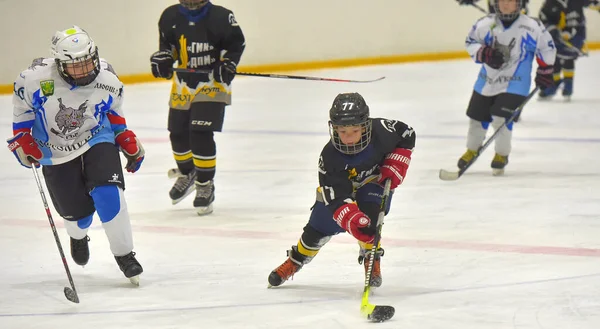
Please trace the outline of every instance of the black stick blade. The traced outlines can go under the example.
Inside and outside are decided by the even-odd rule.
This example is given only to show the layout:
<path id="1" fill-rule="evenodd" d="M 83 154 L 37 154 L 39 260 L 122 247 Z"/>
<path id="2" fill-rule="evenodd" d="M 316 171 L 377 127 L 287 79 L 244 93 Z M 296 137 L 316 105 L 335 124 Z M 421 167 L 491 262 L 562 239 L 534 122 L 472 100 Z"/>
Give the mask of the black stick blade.
<path id="1" fill-rule="evenodd" d="M 64 294 L 66 298 L 70 301 L 74 303 L 79 303 L 79 299 L 77 294 L 75 291 L 68 287 L 64 287 Z"/>
<path id="2" fill-rule="evenodd" d="M 390 319 L 394 316 L 395 312 L 395 310 L 393 306 L 386 306 L 376 305 L 374 309 L 370 315 L 368 317 L 369 320 L 373 322 L 381 322 L 386 321 Z"/>

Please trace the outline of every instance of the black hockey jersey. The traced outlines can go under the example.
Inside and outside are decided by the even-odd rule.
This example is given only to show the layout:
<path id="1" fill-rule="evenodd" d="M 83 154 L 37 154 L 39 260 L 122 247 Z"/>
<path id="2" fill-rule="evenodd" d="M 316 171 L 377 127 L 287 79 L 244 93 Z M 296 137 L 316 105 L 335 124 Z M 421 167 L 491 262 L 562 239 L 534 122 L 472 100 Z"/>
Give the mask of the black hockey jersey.
<path id="1" fill-rule="evenodd" d="M 549 31 L 555 39 L 561 36 L 567 40 L 576 36 L 580 36 L 585 39 L 585 25 L 586 23 L 583 9 L 591 4 L 589 0 L 546 0 L 541 8 L 539 17 Z"/>
<path id="2" fill-rule="evenodd" d="M 364 150 L 357 154 L 347 155 L 340 152 L 335 148 L 331 141 L 325 145 L 321 153 L 318 166 L 320 190 L 324 202 L 332 212 L 344 204 L 346 199 L 353 199 L 353 194 L 356 189 L 374 179 L 379 173 L 379 169 L 386 155 L 392 152 L 397 148 L 413 149 L 415 145 L 416 135 L 413 128 L 400 121 L 390 120 L 379 118 L 371 118 L 372 126 L 371 142 Z"/>
<path id="3" fill-rule="evenodd" d="M 245 38 L 241 29 L 235 18 L 233 12 L 221 6 L 215 5 L 209 2 L 199 13 L 192 16 L 179 5 L 170 6 L 164 10 L 159 20 L 159 50 L 172 50 L 179 68 L 188 68 L 202 70 L 211 70 L 221 58 L 228 58 L 238 65 L 245 47 Z M 196 79 L 199 75 L 187 74 L 178 74 L 179 78 L 186 80 Z M 197 84 L 188 81 L 188 86 Z"/>

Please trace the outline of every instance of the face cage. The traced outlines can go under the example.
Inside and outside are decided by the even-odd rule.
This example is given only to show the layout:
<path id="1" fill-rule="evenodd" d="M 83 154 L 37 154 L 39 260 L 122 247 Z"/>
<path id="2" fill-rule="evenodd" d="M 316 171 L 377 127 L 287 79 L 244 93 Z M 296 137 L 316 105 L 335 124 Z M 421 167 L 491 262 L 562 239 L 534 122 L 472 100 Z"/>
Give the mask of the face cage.
<path id="1" fill-rule="evenodd" d="M 56 59 L 58 70 L 61 76 L 65 81 L 74 86 L 83 86 L 87 85 L 91 83 L 95 80 L 98 75 L 100 71 L 100 65 L 99 58 L 97 50 L 90 55 L 86 55 L 72 60 L 62 60 Z M 68 64 L 73 64 L 73 69 L 77 69 L 85 66 L 85 62 L 91 58 L 93 62 L 93 69 L 88 72 L 85 76 L 78 77 L 76 78 L 67 73 L 66 68 Z"/>
<path id="2" fill-rule="evenodd" d="M 522 4 L 522 0 L 517 0 L 517 10 L 514 12 L 509 14 L 505 14 L 501 13 L 500 9 L 499 0 L 495 0 L 494 5 L 494 7 L 496 14 L 501 21 L 512 21 L 516 19 L 521 13 L 523 7 Z"/>
<path id="3" fill-rule="evenodd" d="M 333 146 L 339 151 L 344 154 L 351 155 L 357 154 L 364 150 L 370 144 L 372 132 L 372 123 L 370 119 L 368 121 L 360 124 L 360 127 L 365 130 L 362 133 L 360 141 L 358 143 L 351 145 L 347 145 L 342 142 L 341 139 L 335 129 L 335 127 L 332 122 L 329 122 L 329 130 Z"/>
<path id="4" fill-rule="evenodd" d="M 209 2 L 209 0 L 180 0 L 180 4 L 187 9 L 193 11 L 193 10 L 197 10 L 201 8 Z"/>

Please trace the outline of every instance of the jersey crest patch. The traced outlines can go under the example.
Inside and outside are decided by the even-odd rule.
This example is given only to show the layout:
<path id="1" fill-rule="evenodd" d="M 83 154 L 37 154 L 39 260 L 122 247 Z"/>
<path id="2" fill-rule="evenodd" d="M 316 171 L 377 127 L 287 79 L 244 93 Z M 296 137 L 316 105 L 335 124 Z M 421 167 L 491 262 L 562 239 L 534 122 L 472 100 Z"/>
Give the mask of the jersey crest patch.
<path id="1" fill-rule="evenodd" d="M 42 92 L 44 96 L 50 96 L 54 94 L 54 80 L 43 80 L 45 81 L 40 81 L 40 87 Z"/>

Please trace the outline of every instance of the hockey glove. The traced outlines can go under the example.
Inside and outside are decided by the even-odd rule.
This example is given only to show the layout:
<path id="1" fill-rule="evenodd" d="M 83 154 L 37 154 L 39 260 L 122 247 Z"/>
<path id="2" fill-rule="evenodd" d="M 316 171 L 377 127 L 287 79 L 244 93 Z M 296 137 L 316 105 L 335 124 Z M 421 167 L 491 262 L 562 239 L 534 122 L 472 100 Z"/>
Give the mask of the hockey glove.
<path id="1" fill-rule="evenodd" d="M 14 154 L 21 165 L 25 167 L 31 168 L 33 162 L 39 162 L 43 157 L 42 151 L 39 148 L 37 144 L 34 140 L 31 134 L 27 132 L 20 132 L 6 141 L 8 142 L 8 149 Z"/>
<path id="2" fill-rule="evenodd" d="M 387 154 L 380 168 L 380 176 L 378 182 L 381 183 L 387 179 L 391 179 L 391 189 L 394 189 L 402 183 L 407 171 L 410 164 L 411 160 L 412 151 L 407 149 L 401 148 L 397 148 L 391 153 Z"/>
<path id="3" fill-rule="evenodd" d="M 472 5 L 474 2 L 474 0 L 458 0 L 456 1 L 460 4 L 458 5 Z"/>
<path id="4" fill-rule="evenodd" d="M 159 78 L 171 79 L 173 75 L 173 67 L 174 61 L 172 52 L 168 50 L 160 50 L 151 55 L 151 67 L 152 73 L 154 77 Z"/>
<path id="5" fill-rule="evenodd" d="M 371 221 L 367 215 L 361 211 L 355 203 L 348 203 L 338 208 L 334 213 L 334 219 L 338 225 L 360 241 L 367 243 L 372 243 L 375 236 L 364 233 L 361 229 L 365 229 L 369 227 Z"/>
<path id="6" fill-rule="evenodd" d="M 214 74 L 214 78 L 217 82 L 222 83 L 230 84 L 234 78 L 236 73 L 236 66 L 235 62 L 225 58 L 215 66 L 213 73 Z"/>
<path id="7" fill-rule="evenodd" d="M 535 80 L 536 86 L 543 90 L 554 86 L 555 83 L 553 77 L 553 73 L 554 69 L 552 65 L 543 66 L 539 65 L 537 70 L 536 73 Z"/>
<path id="8" fill-rule="evenodd" d="M 477 51 L 476 58 L 478 62 L 487 64 L 489 66 L 494 69 L 499 69 L 504 63 L 504 57 L 501 51 L 492 47 L 488 46 L 483 46 Z"/>
<path id="9" fill-rule="evenodd" d="M 130 130 L 126 130 L 118 134 L 115 139 L 116 143 L 120 146 L 121 150 L 126 158 L 127 159 L 127 163 L 125 167 L 126 170 L 131 173 L 135 173 L 140 167 L 144 159 L 145 155 L 145 151 L 140 142 L 134 133 Z"/>

